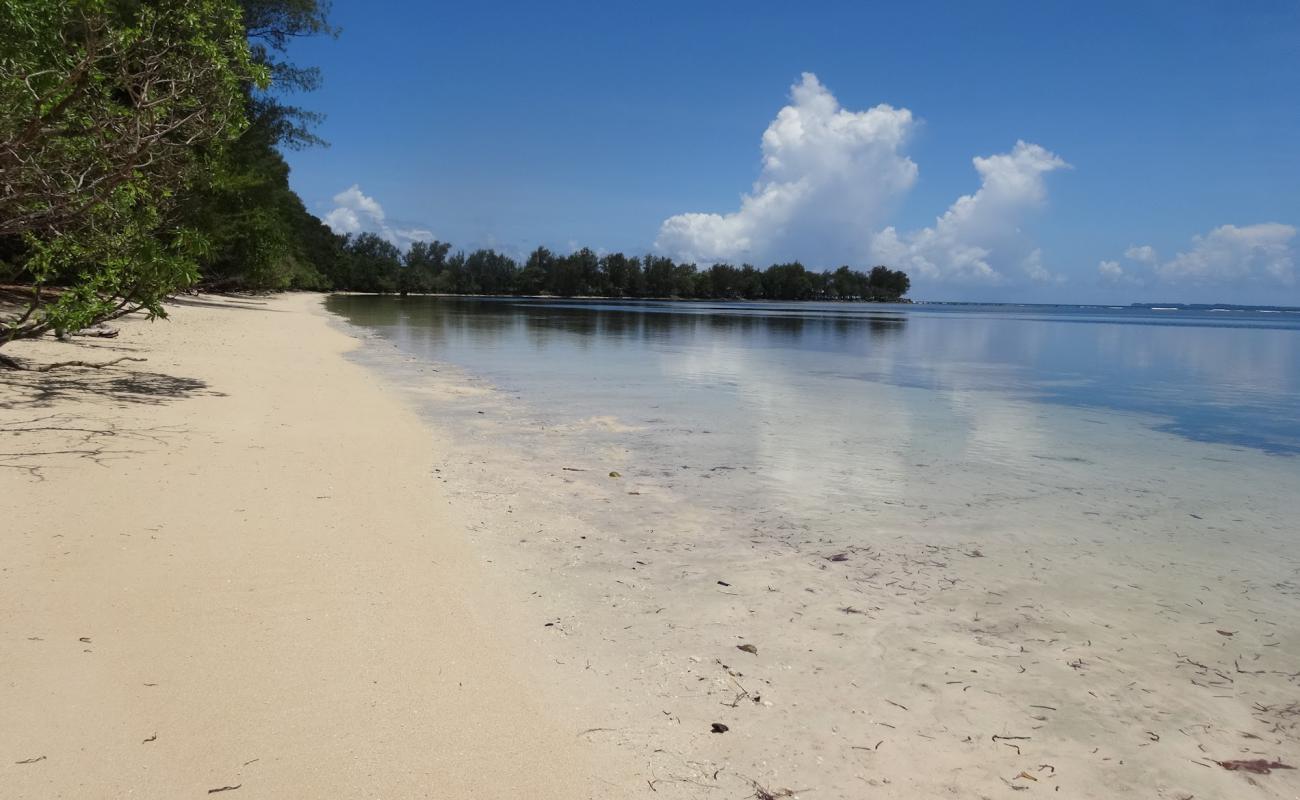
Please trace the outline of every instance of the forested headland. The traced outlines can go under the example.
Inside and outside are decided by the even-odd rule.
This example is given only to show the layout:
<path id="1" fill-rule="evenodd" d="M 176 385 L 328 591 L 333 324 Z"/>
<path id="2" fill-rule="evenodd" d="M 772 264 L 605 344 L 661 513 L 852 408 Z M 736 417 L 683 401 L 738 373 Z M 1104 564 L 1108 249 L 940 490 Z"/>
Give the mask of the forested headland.
<path id="1" fill-rule="evenodd" d="M 140 309 L 161 316 L 165 297 L 183 289 L 268 291 L 298 289 L 374 292 L 795 300 L 899 300 L 909 289 L 908 275 L 892 269 L 813 271 L 800 264 L 698 266 L 655 255 L 598 254 L 587 248 L 561 255 L 539 247 L 521 262 L 493 250 L 456 251 L 443 242 L 417 242 L 405 252 L 375 234 L 340 236 L 309 212 L 291 188 L 283 150 L 326 145 L 314 132 L 319 116 L 295 101 L 320 85 L 320 71 L 288 60 L 287 47 L 296 37 L 335 35 L 324 0 L 0 0 L 0 272 L 0 347 L 13 340 L 82 329 Z M 17 365 L 0 353 L 0 364 Z"/>

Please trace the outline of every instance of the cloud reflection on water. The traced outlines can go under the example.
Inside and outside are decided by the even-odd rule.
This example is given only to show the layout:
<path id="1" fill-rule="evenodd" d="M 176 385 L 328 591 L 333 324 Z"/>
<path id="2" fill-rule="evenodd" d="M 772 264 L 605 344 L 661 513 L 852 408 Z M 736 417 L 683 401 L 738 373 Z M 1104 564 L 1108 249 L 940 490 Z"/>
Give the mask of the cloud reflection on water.
<path id="1" fill-rule="evenodd" d="M 1222 316 L 1184 312 L 1179 318 L 1135 310 L 881 306 L 838 304 L 752 304 L 482 300 L 338 297 L 330 305 L 360 324 L 374 326 L 405 350 L 456 363 L 525 391 L 532 385 L 561 407 L 594 393 L 607 402 L 644 403 L 682 388 L 702 362 L 755 398 L 790 398 L 791 409 L 824 407 L 827 414 L 876 414 L 883 424 L 908 425 L 909 408 L 899 405 L 883 408 L 880 391 L 871 391 L 874 410 L 854 405 L 868 392 L 863 384 L 881 384 L 946 393 L 985 393 L 1007 401 L 1057 404 L 1152 416 L 1151 425 L 1191 439 L 1245 446 L 1283 455 L 1300 452 L 1300 320 L 1259 320 L 1242 311 Z M 1000 412 L 982 411 L 984 436 L 1001 424 Z M 953 399 L 971 409 L 969 396 Z"/>

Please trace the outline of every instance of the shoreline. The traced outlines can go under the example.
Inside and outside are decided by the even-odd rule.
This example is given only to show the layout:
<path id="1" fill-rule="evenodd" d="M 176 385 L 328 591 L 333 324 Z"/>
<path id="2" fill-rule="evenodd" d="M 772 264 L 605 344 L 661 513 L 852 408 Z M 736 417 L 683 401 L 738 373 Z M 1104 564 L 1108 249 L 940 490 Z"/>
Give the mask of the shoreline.
<path id="1" fill-rule="evenodd" d="M 0 730 L 0 770 L 17 797 L 77 796 L 85 788 L 179 797 L 240 783 L 232 796 L 667 797 L 995 797 L 1035 791 L 1070 797 L 1229 795 L 1292 796 L 1299 785 L 1294 771 L 1255 777 L 1218 768 L 1213 759 L 1290 757 L 1300 733 L 1295 704 L 1295 560 L 1277 534 L 1245 553 L 1222 532 L 1277 525 L 1269 514 L 1195 506 L 1195 524 L 1151 476 L 1113 507 L 1097 509 L 1066 484 L 1072 461 L 1044 462 L 1036 491 L 945 519 L 965 498 L 1003 492 L 996 476 L 943 475 L 933 497 L 891 471 L 886 438 L 863 450 L 880 460 L 882 492 L 908 491 L 863 527 L 836 527 L 774 499 L 747 504 L 755 473 L 684 462 L 634 419 L 541 416 L 530 402 L 452 365 L 423 361 L 325 311 L 318 294 L 180 302 L 172 324 L 127 321 L 118 340 L 26 344 L 19 356 L 142 354 L 150 361 L 100 373 L 51 374 L 47 389 L 4 387 L 3 424 L 64 428 L 14 436 L 27 452 L 73 451 L 43 458 L 37 473 L 0 469 L 0 490 L 19 535 L 6 541 L 0 595 L 0 663 L 11 665 L 0 698 L 13 723 Z"/>
<path id="2" fill-rule="evenodd" d="M 595 690 L 619 720 L 604 736 L 649 761 L 650 780 L 692 781 L 699 795 L 751 796 L 756 790 L 807 789 L 806 796 L 1002 796 L 1018 789 L 1100 798 L 1130 793 L 1172 798 L 1233 795 L 1253 780 L 1264 797 L 1290 797 L 1297 787 L 1294 771 L 1253 778 L 1219 768 L 1215 759 L 1284 757 L 1300 734 L 1291 715 L 1300 641 L 1295 634 L 1297 561 L 1290 549 L 1287 478 L 1268 455 L 1242 453 L 1225 466 L 1225 448 L 1152 431 L 1141 421 L 1090 409 L 965 401 L 993 435 L 1014 432 L 1030 446 L 1032 470 L 975 469 L 950 457 L 929 434 L 899 442 L 886 428 L 854 440 L 866 485 L 846 486 L 827 510 L 801 507 L 798 494 L 768 496 L 763 463 L 748 461 L 700 414 L 678 420 L 668 408 L 603 410 L 600 402 L 584 403 L 580 412 L 516 385 L 502 386 L 456 365 L 420 357 L 419 327 L 396 337 L 338 322 L 367 343 L 353 354 L 416 407 L 449 449 L 440 474 L 473 525 L 474 540 L 517 600 L 554 625 L 551 657 L 605 676 Z M 908 407 L 918 430 L 929 430 L 934 392 L 882 386 L 885 413 Z M 797 484 L 801 458 L 816 458 L 779 427 L 756 432 L 759 449 L 782 451 Z M 768 421 L 801 419 L 793 409 L 833 393 L 764 397 Z M 1049 432 L 1064 416 L 1074 420 L 1073 446 L 1058 453 Z M 1244 471 L 1231 495 L 1218 488 L 1223 468 Z M 821 408 L 820 417 L 849 418 L 852 406 Z M 925 475 L 909 468 L 918 459 L 940 464 Z M 708 733 L 713 721 L 729 727 L 723 736 Z M 1125 447 L 1133 435 L 1154 450 Z M 1173 474 L 1149 467 L 1177 463 Z"/>

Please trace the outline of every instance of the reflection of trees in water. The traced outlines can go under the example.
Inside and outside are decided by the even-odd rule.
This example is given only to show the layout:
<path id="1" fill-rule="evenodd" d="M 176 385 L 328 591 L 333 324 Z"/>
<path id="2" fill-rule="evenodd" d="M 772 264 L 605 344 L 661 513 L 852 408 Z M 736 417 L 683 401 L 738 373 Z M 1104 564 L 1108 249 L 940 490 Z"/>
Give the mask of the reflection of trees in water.
<path id="1" fill-rule="evenodd" d="M 899 315 L 842 316 L 832 317 L 791 314 L 769 315 L 750 313 L 681 313 L 626 309 L 596 309 L 531 307 L 513 310 L 514 316 L 524 320 L 530 340 L 539 344 L 558 332 L 586 339 L 597 337 L 604 342 L 615 343 L 622 340 L 635 340 L 645 342 L 689 342 L 721 337 L 754 339 L 790 345 L 821 341 L 849 341 L 861 339 L 865 333 L 870 338 L 891 338 L 900 334 L 906 326 L 906 317 Z"/>
<path id="2" fill-rule="evenodd" d="M 871 340 L 897 337 L 906 327 L 907 317 L 901 314 L 862 314 L 841 311 L 813 314 L 780 308 L 769 313 L 739 306 L 736 311 L 652 310 L 648 308 L 557 305 L 542 302 L 485 300 L 464 298 L 341 296 L 330 298 L 329 307 L 359 325 L 386 329 L 400 343 L 417 343 L 428 347 L 462 339 L 489 346 L 517 336 L 540 349 L 563 341 L 567 344 L 586 348 L 595 338 L 609 344 L 627 340 L 688 342 L 722 335 L 786 345 L 860 341 L 865 333 Z"/>
<path id="3" fill-rule="evenodd" d="M 374 326 L 406 351 L 456 359 L 455 350 L 471 360 L 486 351 L 552 353 L 646 350 L 646 358 L 667 347 L 753 349 L 772 348 L 848 356 L 834 364 L 862 378 L 904 386 L 950 391 L 992 391 L 1034 401 L 1159 415 L 1169 420 L 1163 428 L 1186 438 L 1234 443 L 1275 452 L 1300 452 L 1300 419 L 1293 398 L 1300 385 L 1300 344 L 1293 331 L 1188 325 L 1169 328 L 1112 321 L 1081 326 L 1059 317 L 1029 319 L 994 313 L 938 314 L 839 304 L 789 304 L 530 301 L 413 297 L 346 296 L 331 298 L 329 307 L 363 326 Z"/>

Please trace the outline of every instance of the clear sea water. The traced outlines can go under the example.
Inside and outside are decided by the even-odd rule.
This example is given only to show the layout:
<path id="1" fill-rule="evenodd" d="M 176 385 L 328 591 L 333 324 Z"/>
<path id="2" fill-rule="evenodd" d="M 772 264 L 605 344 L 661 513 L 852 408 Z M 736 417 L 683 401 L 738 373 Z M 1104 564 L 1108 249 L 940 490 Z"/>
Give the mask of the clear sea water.
<path id="1" fill-rule="evenodd" d="M 1300 311 L 1132 307 L 730 303 L 335 296 L 327 307 L 420 360 L 452 364 L 525 402 L 550 422 L 609 415 L 636 424 L 671 423 L 690 430 L 734 426 L 738 431 L 774 422 L 763 416 L 778 407 L 793 415 L 784 424 L 814 430 L 862 425 L 903 428 L 898 402 L 881 402 L 883 387 L 913 388 L 932 399 L 976 398 L 987 407 L 1085 410 L 1094 415 L 1119 415 L 1153 434 L 1249 451 L 1292 462 L 1300 449 Z M 1042 412 L 1036 424 L 1050 426 L 1055 415 Z"/>
<path id="2" fill-rule="evenodd" d="M 1295 546 L 1300 503 L 1300 313 L 1127 308 L 491 300 L 341 296 L 328 301 L 364 341 L 353 357 L 428 421 L 429 468 L 503 592 L 512 592 L 535 618 L 570 626 L 556 659 L 608 677 L 612 710 L 631 697 L 626 725 L 659 728 L 662 709 L 694 713 L 702 731 L 735 692 L 719 675 L 719 697 L 699 694 L 714 665 L 726 667 L 740 638 L 757 642 L 762 658 L 744 661 L 747 685 L 762 679 L 765 707 L 734 762 L 808 769 L 788 785 L 816 786 L 818 796 L 858 796 L 861 778 L 903 764 L 890 780 L 900 787 L 938 752 L 969 760 L 949 787 L 912 795 L 961 794 L 982 768 L 1013 775 L 1012 762 L 959 742 L 962 735 L 1010 724 L 1067 776 L 1091 769 L 1131 795 L 1210 771 L 1186 764 L 1196 754 L 1245 752 L 1241 732 L 1259 730 L 1264 748 L 1293 743 L 1289 713 L 1300 644 L 1300 565 Z M 881 686 L 896 687 L 904 706 L 887 731 L 893 760 L 862 765 L 861 743 L 877 737 Z M 1196 663 L 1234 683 L 1197 685 Z M 1153 730 L 1181 743 L 1148 747 Z M 1028 702 L 1053 711 L 1026 719 Z"/>

